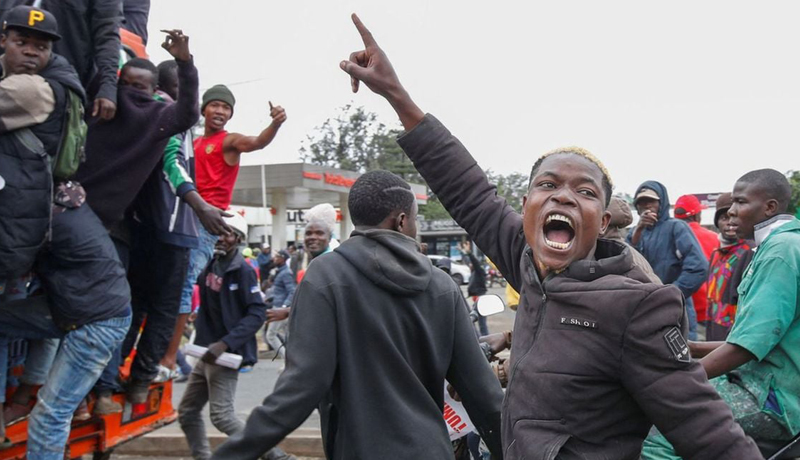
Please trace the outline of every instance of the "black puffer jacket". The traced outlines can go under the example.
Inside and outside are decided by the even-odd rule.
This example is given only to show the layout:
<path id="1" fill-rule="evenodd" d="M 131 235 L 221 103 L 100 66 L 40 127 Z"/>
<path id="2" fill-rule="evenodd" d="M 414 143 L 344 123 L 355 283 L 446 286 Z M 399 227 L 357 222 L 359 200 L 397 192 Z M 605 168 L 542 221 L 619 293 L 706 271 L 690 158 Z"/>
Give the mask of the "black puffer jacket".
<path id="1" fill-rule="evenodd" d="M 573 262 L 565 271 L 539 280 L 531 250 L 526 243 L 521 216 L 506 203 L 462 144 L 434 117 L 427 115 L 421 123 L 397 140 L 454 219 L 465 229 L 521 296 L 514 328 L 510 377 L 503 409 L 503 441 L 505 459 L 550 460 L 556 459 L 613 460 L 637 460 L 650 427 L 655 424 L 686 460 L 761 458 L 758 450 L 735 422 L 730 409 L 711 386 L 701 365 L 691 358 L 680 331 L 685 328 L 684 308 L 680 291 L 676 287 L 651 284 L 644 273 L 633 264 L 630 250 L 621 243 L 598 239 L 595 258 Z"/>
<path id="2" fill-rule="evenodd" d="M 23 129 L 0 134 L 0 171 L 5 181 L 5 187 L 0 190 L 0 279 L 15 278 L 30 271 L 37 253 L 44 242 L 49 225 L 52 184 L 47 157 L 56 155 L 64 123 L 67 90 L 71 90 L 83 98 L 84 92 L 75 70 L 63 57 L 53 54 L 50 62 L 39 74 L 50 84 L 55 96 L 55 108 L 45 121 L 26 129 L 35 135 L 26 142 L 22 141 Z"/>

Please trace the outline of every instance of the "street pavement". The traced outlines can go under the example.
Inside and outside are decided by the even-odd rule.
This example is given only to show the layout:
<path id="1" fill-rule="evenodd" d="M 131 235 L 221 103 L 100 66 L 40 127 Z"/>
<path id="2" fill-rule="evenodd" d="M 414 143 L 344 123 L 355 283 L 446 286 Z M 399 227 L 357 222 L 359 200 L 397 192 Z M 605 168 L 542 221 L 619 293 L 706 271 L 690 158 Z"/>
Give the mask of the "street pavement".
<path id="1" fill-rule="evenodd" d="M 248 373 L 240 373 L 235 404 L 236 415 L 245 420 L 253 408 L 261 404 L 264 398 L 271 393 L 280 374 L 283 360 L 267 358 L 259 360 L 256 366 Z M 512 328 L 515 313 L 507 308 L 504 312 L 487 318 L 490 332 L 501 332 Z M 182 442 L 183 434 L 177 422 L 160 429 L 144 438 L 180 437 Z M 320 424 L 319 413 L 315 410 L 299 429 L 306 434 L 319 432 Z M 185 383 L 174 383 L 173 388 L 173 403 L 176 409 L 186 387 Z M 209 437 L 225 437 L 211 424 L 207 407 L 203 416 L 207 429 Z M 173 460 L 181 457 L 140 457 L 115 454 L 114 458 L 130 460 L 166 458 Z M 497 294 L 505 301 L 505 289 L 500 287 L 489 288 L 489 294 Z M 186 455 L 189 453 L 177 448 L 173 455 Z M 123 447 L 122 453 L 135 453 Z M 261 355 L 272 356 L 272 353 L 262 353 Z M 264 347 L 259 337 L 259 346 Z M 462 288 L 466 294 L 466 285 Z M 142 439 L 133 442 L 139 443 Z"/>

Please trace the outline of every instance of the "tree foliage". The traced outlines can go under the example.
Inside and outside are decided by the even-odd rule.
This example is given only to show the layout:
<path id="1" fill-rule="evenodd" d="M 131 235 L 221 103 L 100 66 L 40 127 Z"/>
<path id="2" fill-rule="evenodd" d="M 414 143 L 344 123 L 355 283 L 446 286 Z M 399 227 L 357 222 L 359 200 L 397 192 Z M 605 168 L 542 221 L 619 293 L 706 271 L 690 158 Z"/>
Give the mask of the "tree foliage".
<path id="1" fill-rule="evenodd" d="M 408 182 L 426 184 L 395 140 L 403 131 L 398 128 L 389 128 L 378 120 L 376 114 L 348 104 L 340 108 L 334 117 L 328 119 L 311 134 L 303 143 L 300 149 L 300 158 L 305 162 L 359 172 L 364 172 L 377 169 L 387 170 L 398 175 Z M 520 173 L 502 175 L 487 171 L 490 180 L 498 186 L 498 193 L 506 198 L 517 211 L 521 210 L 522 198 L 527 191 L 528 176 Z M 428 204 L 420 206 L 420 213 L 426 220 L 451 219 L 449 215 L 435 195 L 431 194 L 429 189 Z"/>
<path id="2" fill-rule="evenodd" d="M 787 173 L 787 177 L 792 187 L 791 203 L 789 210 L 791 213 L 795 213 L 800 219 L 800 171 L 790 171 Z"/>

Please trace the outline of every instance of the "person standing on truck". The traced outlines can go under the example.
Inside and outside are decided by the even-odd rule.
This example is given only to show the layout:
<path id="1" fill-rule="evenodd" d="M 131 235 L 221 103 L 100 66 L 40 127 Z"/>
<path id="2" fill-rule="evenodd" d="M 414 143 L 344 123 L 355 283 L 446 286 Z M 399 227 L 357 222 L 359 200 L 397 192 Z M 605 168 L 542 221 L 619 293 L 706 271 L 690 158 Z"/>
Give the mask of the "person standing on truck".
<path id="1" fill-rule="evenodd" d="M 195 183 L 198 193 L 209 204 L 224 211 L 229 208 L 235 183 L 237 179 L 241 154 L 261 150 L 271 143 L 287 118 L 285 110 L 279 106 L 270 106 L 271 124 L 256 136 L 248 136 L 237 133 L 230 133 L 224 129 L 234 114 L 235 98 L 232 92 L 224 85 L 214 85 L 203 94 L 200 111 L 204 118 L 204 135 L 193 140 Z M 211 259 L 218 235 L 201 227 L 199 231 L 199 242 L 196 248 L 191 249 L 187 279 L 195 280 Z M 191 303 L 189 290 L 185 290 L 181 299 L 181 311 L 187 311 Z"/>
<path id="2" fill-rule="evenodd" d="M 130 292 L 123 267 L 107 232 L 85 199 L 85 194 L 79 183 L 59 178 L 54 180 L 47 157 L 56 158 L 63 150 L 62 141 L 72 94 L 84 100 L 83 89 L 73 67 L 63 58 L 52 53 L 52 43 L 60 39 L 56 18 L 48 11 L 27 6 L 18 6 L 5 12 L 0 40 L 5 53 L 0 59 L 0 217 L 3 223 L 0 234 L 0 399 L 5 396 L 8 338 L 63 339 L 28 421 L 27 458 L 33 460 L 63 460 L 73 413 L 108 363 L 131 323 Z M 47 294 L 27 299 L 27 272 L 34 271 Z M 9 447 L 4 435 L 5 425 L 0 419 L 0 444 Z M 25 218 L 20 218 L 19 209 L 26 209 Z"/>
<path id="3" fill-rule="evenodd" d="M 654 422 L 687 460 L 760 458 L 758 449 L 734 421 L 731 412 L 709 384 L 700 364 L 691 360 L 684 337 L 686 313 L 679 288 L 653 284 L 635 264 L 625 244 L 597 238 L 611 221 L 607 209 L 614 188 L 605 165 L 588 151 L 577 147 L 559 148 L 540 157 L 532 166 L 528 193 L 523 200 L 523 211 L 520 215 L 502 198 L 468 150 L 434 117 L 421 111 L 401 84 L 387 56 L 357 16 L 352 17 L 366 47 L 339 64 L 350 77 L 352 90 L 357 91 L 361 83 L 388 100 L 406 130 L 397 141 L 452 217 L 499 268 L 509 282 L 521 295 L 513 332 L 509 381 L 503 407 L 503 455 L 506 460 L 541 458 L 588 458 L 639 459 L 643 442 Z"/>
<path id="4" fill-rule="evenodd" d="M 119 30 L 123 18 L 120 0 L 3 0 L 0 4 L 0 15 L 17 6 L 33 4 L 37 7 L 51 12 L 60 26 L 63 39 L 54 43 L 53 52 L 65 58 L 76 70 L 80 81 L 87 94 L 88 103 L 87 113 L 93 117 L 108 121 L 114 118 L 117 108 L 117 77 L 121 46 Z"/>

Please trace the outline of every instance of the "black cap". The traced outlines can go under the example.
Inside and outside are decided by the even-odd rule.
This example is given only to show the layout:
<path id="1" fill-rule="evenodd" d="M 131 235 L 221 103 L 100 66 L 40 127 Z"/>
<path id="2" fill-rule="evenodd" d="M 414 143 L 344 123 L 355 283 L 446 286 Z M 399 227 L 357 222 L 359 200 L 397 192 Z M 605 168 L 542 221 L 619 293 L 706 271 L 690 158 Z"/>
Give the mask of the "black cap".
<path id="1" fill-rule="evenodd" d="M 3 18 L 2 27 L 2 32 L 6 33 L 7 29 L 23 29 L 35 32 L 45 36 L 55 41 L 62 39 L 58 32 L 58 24 L 54 15 L 48 11 L 42 9 L 29 6 L 22 5 L 13 8 L 8 11 Z"/>

